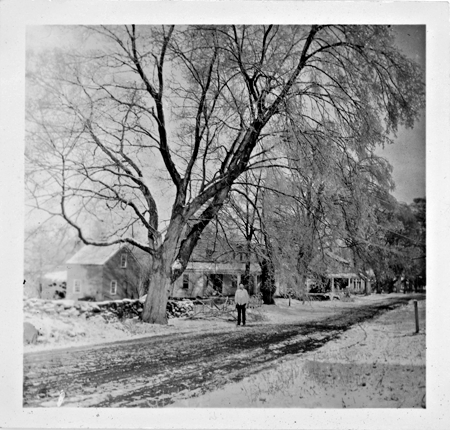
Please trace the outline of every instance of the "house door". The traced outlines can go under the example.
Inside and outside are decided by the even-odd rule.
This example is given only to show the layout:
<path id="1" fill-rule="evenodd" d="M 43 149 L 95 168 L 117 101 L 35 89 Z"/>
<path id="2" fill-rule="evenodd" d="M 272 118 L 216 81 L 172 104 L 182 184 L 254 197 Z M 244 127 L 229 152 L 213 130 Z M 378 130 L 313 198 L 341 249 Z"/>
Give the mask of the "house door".
<path id="1" fill-rule="evenodd" d="M 223 282 L 223 274 L 208 274 L 207 277 L 207 285 L 210 285 L 216 291 L 222 294 Z"/>

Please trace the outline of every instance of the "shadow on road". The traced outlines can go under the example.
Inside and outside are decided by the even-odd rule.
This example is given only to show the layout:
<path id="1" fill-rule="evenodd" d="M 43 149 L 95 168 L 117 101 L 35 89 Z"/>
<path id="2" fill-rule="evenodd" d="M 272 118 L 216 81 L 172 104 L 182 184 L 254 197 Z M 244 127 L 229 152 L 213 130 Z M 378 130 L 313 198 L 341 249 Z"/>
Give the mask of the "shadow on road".
<path id="1" fill-rule="evenodd" d="M 221 333 L 213 333 L 173 335 L 136 339 L 95 346 L 24 354 L 24 407 L 55 407 L 61 390 L 65 390 L 66 396 L 63 406 L 80 407 L 160 407 L 172 403 L 174 399 L 191 397 L 218 388 L 231 381 L 238 381 L 272 365 L 283 356 L 315 350 L 335 338 L 355 324 L 371 319 L 385 312 L 408 303 L 411 297 L 404 295 L 340 311 L 336 314 L 319 321 L 296 324 L 269 324 Z"/>

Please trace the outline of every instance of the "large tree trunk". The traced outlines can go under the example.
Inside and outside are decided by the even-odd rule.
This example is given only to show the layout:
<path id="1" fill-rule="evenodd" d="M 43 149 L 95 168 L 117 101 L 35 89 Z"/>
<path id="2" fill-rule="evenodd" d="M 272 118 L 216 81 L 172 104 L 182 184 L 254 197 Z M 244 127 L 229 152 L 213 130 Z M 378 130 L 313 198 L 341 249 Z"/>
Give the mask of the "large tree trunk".
<path id="1" fill-rule="evenodd" d="M 166 310 L 168 297 L 172 283 L 179 277 L 182 272 L 179 268 L 175 269 L 176 252 L 183 228 L 182 217 L 174 217 L 168 230 L 163 244 L 152 257 L 152 261 L 148 292 L 143 311 L 142 318 L 144 322 L 155 324 L 167 324 Z"/>
<path id="2" fill-rule="evenodd" d="M 178 194 L 172 212 L 172 217 L 163 244 L 154 252 L 152 270 L 148 294 L 144 306 L 144 310 L 142 318 L 144 322 L 162 324 L 167 324 L 166 310 L 168 294 L 174 281 L 183 274 L 192 252 L 198 241 L 202 232 L 212 219 L 216 216 L 228 194 L 231 185 L 228 185 L 217 192 L 208 207 L 203 211 L 199 221 L 192 226 L 188 226 L 188 211 L 184 208 L 185 194 Z"/>
<path id="3" fill-rule="evenodd" d="M 299 297 L 303 297 L 308 293 L 307 288 L 307 280 L 306 276 L 305 271 L 301 271 L 303 272 L 297 274 L 297 280 L 296 291 Z"/>
<path id="4" fill-rule="evenodd" d="M 242 277 L 241 282 L 247 290 L 249 294 L 251 294 L 250 287 L 251 289 L 250 278 L 250 262 L 246 260 L 244 273 Z"/>
<path id="5" fill-rule="evenodd" d="M 308 268 L 312 260 L 312 246 L 309 244 L 304 244 L 300 249 L 297 255 L 296 270 L 297 272 L 295 277 L 297 281 L 294 288 L 298 296 L 304 296 L 307 292 L 307 288 L 306 284 L 307 282 L 307 278 Z"/>
<path id="6" fill-rule="evenodd" d="M 264 237 L 265 255 L 260 257 L 259 262 L 261 269 L 261 286 L 260 290 L 262 294 L 263 302 L 264 304 L 271 305 L 276 304 L 273 297 L 276 291 L 275 278 L 275 268 L 273 260 L 273 249 L 272 244 L 268 235 L 265 231 L 263 231 Z"/>
<path id="7" fill-rule="evenodd" d="M 151 276 L 149 282 L 149 287 L 142 316 L 142 321 L 155 324 L 167 324 L 166 309 L 167 305 L 168 293 L 171 283 L 170 274 L 165 267 L 163 256 L 156 256 L 153 260 Z"/>
<path id="8" fill-rule="evenodd" d="M 276 290 L 275 279 L 274 274 L 275 270 L 272 260 L 265 258 L 260 261 L 261 271 L 261 291 L 263 298 L 263 303 L 269 305 L 276 304 L 273 297 Z"/>

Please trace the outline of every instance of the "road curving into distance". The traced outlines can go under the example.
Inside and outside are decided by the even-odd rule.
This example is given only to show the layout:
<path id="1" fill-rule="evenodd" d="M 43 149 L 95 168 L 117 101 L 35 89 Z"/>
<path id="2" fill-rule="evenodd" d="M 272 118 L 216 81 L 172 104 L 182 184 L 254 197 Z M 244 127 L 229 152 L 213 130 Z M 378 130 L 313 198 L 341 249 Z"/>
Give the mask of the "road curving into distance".
<path id="1" fill-rule="evenodd" d="M 237 381 L 276 364 L 283 356 L 315 350 L 356 324 L 373 318 L 385 312 L 408 303 L 412 296 L 404 295 L 339 311 L 334 315 L 319 321 L 296 324 L 263 324 L 220 332 L 176 334 L 143 338 L 93 346 L 76 347 L 24 354 L 23 407 L 56 407 L 62 389 L 66 393 L 62 407 L 160 407 L 168 405 L 178 399 L 192 397 L 218 388 L 229 382 Z"/>

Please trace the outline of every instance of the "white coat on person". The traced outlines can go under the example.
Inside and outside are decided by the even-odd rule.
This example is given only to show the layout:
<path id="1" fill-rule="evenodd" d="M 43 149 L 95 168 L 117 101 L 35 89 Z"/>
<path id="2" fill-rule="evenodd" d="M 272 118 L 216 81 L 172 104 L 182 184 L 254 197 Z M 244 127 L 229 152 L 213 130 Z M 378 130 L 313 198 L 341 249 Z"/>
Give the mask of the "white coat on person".
<path id="1" fill-rule="evenodd" d="M 243 284 L 240 284 L 235 294 L 235 304 L 238 305 L 247 305 L 249 301 L 249 297 L 248 293 L 244 288 Z"/>
<path id="2" fill-rule="evenodd" d="M 240 325 L 242 320 L 242 325 L 244 325 L 245 327 L 246 321 L 246 307 L 249 301 L 249 296 L 247 292 L 244 288 L 243 284 L 239 284 L 239 286 L 235 294 L 235 302 L 238 315 L 237 316 L 237 325 Z"/>

